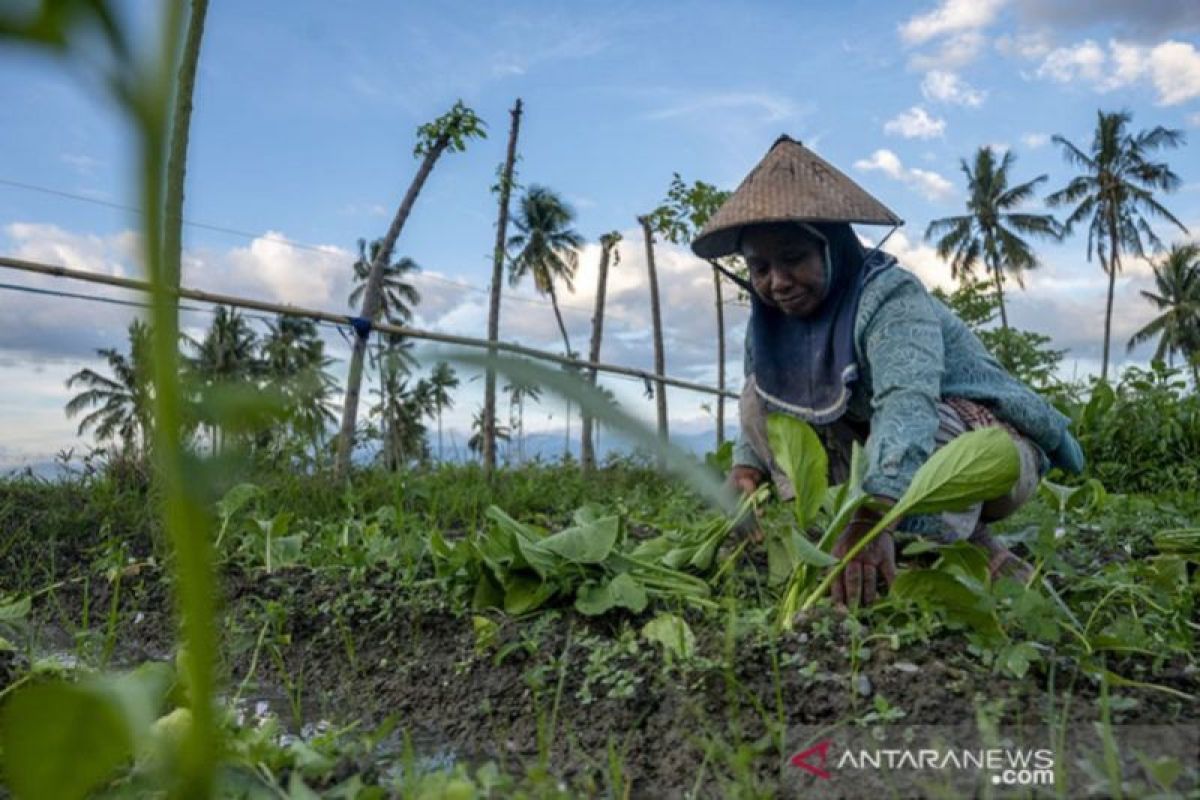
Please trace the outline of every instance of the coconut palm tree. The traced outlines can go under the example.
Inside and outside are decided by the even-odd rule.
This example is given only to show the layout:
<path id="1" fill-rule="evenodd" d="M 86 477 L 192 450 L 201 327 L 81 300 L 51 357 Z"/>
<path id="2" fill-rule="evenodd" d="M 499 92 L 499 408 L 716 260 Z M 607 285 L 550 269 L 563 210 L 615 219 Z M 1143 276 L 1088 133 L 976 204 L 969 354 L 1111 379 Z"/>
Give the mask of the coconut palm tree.
<path id="1" fill-rule="evenodd" d="M 567 355 L 573 354 L 557 300 L 556 284 L 562 283 L 569 291 L 573 291 L 573 280 L 578 267 L 579 248 L 584 244 L 584 238 L 572 227 L 575 217 L 574 211 L 558 194 L 543 186 L 532 185 L 521 199 L 514 223 L 519 232 L 508 239 L 508 248 L 517 252 L 510 260 L 509 282 L 514 288 L 527 276 L 531 277 L 538 292 L 550 298 Z"/>
<path id="2" fill-rule="evenodd" d="M 372 414 L 380 417 L 380 427 L 383 432 L 383 441 L 379 454 L 386 469 L 395 471 L 412 459 L 427 460 L 428 448 L 425 441 L 426 429 L 422 420 L 431 413 L 433 404 L 431 386 L 424 378 L 410 388 L 397 370 L 387 366 L 385 370 L 387 384 L 384 390 L 373 390 L 380 398 L 380 402 L 371 409 Z"/>
<path id="3" fill-rule="evenodd" d="M 485 435 L 483 414 L 482 410 L 474 415 L 471 428 L 472 434 L 467 443 L 469 451 L 478 455 L 482 453 L 484 439 Z M 498 441 L 508 442 L 510 439 L 510 432 L 508 427 L 497 425 L 495 431 L 495 436 Z"/>
<path id="4" fill-rule="evenodd" d="M 569 358 L 574 356 L 558 304 L 556 284 L 561 282 L 568 291 L 573 291 L 573 279 L 578 267 L 579 250 L 585 239 L 572 227 L 575 217 L 573 209 L 555 192 L 545 186 L 531 185 L 522 198 L 514 222 L 519 233 L 509 238 L 508 247 L 517 251 L 510 261 L 510 285 L 516 287 L 525 276 L 531 276 L 537 292 L 550 298 L 557 323 L 564 341 L 565 353 Z M 568 457 L 569 447 L 571 404 L 568 398 L 565 417 Z"/>
<path id="5" fill-rule="evenodd" d="M 971 273 L 980 261 L 995 283 L 1003 331 L 1009 330 L 1003 288 L 1005 270 L 1023 287 L 1022 272 L 1039 267 L 1040 261 L 1023 236 L 1057 238 L 1062 235 L 1062 227 L 1052 215 L 1024 213 L 1014 210 L 1033 197 L 1035 186 L 1048 178 L 1045 174 L 1012 186 L 1009 171 L 1016 157 L 1007 150 L 997 164 L 996 155 L 990 145 L 977 149 L 973 164 L 961 161 L 961 168 L 967 180 L 967 214 L 930 221 L 924 235 L 926 240 L 936 240 L 937 252 L 941 258 L 950 260 L 952 278 Z"/>
<path id="6" fill-rule="evenodd" d="M 65 405 L 66 416 L 71 418 L 88 409 L 94 409 L 81 420 L 77 431 L 80 436 L 93 429 L 97 441 L 119 441 L 124 453 L 145 453 L 149 445 L 151 419 L 150 366 L 150 334 L 146 325 L 135 319 L 128 328 L 129 356 L 109 347 L 95 351 L 107 362 L 111 375 L 107 376 L 89 368 L 80 369 L 66 380 L 67 389 L 83 389 Z"/>
<path id="7" fill-rule="evenodd" d="M 1087 254 L 1089 261 L 1095 251 L 1108 278 L 1101 380 L 1107 380 L 1115 278 L 1121 267 L 1122 252 L 1145 258 L 1147 243 L 1156 250 L 1162 249 L 1162 242 L 1150 226 L 1149 219 L 1155 217 L 1168 220 L 1186 233 L 1186 227 L 1156 199 L 1155 192 L 1169 192 L 1179 187 L 1181 180 L 1165 162 L 1150 161 L 1151 154 L 1160 149 L 1177 147 L 1184 142 L 1184 132 L 1159 126 L 1133 134 L 1128 129 L 1132 118 L 1130 112 L 1098 112 L 1090 151 L 1086 152 L 1057 133 L 1051 139 L 1062 148 L 1066 161 L 1082 170 L 1066 187 L 1048 196 L 1050 206 L 1075 205 L 1066 221 L 1067 233 L 1083 222 L 1088 225 Z"/>
<path id="8" fill-rule="evenodd" d="M 316 324 L 310 320 L 280 315 L 275 322 L 268 322 L 268 332 L 263 340 L 261 348 L 262 365 L 268 381 L 288 402 L 293 432 L 311 442 L 316 455 L 321 452 L 328 427 L 336 422 L 334 395 L 339 389 L 336 380 L 328 371 L 334 360 L 324 354 L 325 344 L 318 333 Z"/>
<path id="9" fill-rule="evenodd" d="M 195 375 L 209 383 L 238 381 L 252 379 L 259 374 L 261 365 L 256 355 L 257 337 L 244 316 L 239 310 L 224 306 L 218 306 L 211 325 L 201 342 L 190 341 L 197 354 L 189 361 Z"/>
<path id="10" fill-rule="evenodd" d="M 413 308 L 420 302 L 419 290 L 406 280 L 410 275 L 420 271 L 419 265 L 410 257 L 402 257 L 395 261 L 388 259 L 381 264 L 379 317 L 398 324 L 406 324 L 412 321 Z M 361 238 L 357 242 L 359 255 L 353 265 L 355 287 L 347 299 L 351 308 L 360 306 L 369 281 L 372 265 L 379 256 L 383 243 L 382 239 L 373 240 L 368 247 L 366 240 Z"/>
<path id="11" fill-rule="evenodd" d="M 445 360 L 436 364 L 429 377 L 430 395 L 433 410 L 436 416 L 438 432 L 438 457 L 439 461 L 443 459 L 442 426 L 442 411 L 453 407 L 453 398 L 450 392 L 460 386 L 460 381 L 452 367 Z"/>
<path id="12" fill-rule="evenodd" d="M 601 248 L 589 353 L 589 361 L 595 363 L 599 361 L 600 355 L 606 297 L 608 271 L 610 267 L 620 265 L 620 253 L 619 244 L 622 238 L 620 232 L 615 230 L 600 236 Z M 584 470 L 591 470 L 596 463 L 593 436 L 594 419 L 585 408 L 582 413 L 581 462 Z M 588 382 L 595 387 L 597 379 L 596 369 L 588 369 Z"/>
<path id="13" fill-rule="evenodd" d="M 394 262 L 389 258 L 381 262 L 381 274 L 379 288 L 379 318 L 391 323 L 404 325 L 412 321 L 414 308 L 420 301 L 420 294 L 416 287 L 407 280 L 408 276 L 421 271 L 419 265 L 410 257 L 402 257 Z M 379 259 L 383 244 L 382 238 L 372 241 L 368 247 L 366 240 L 361 238 L 357 242 L 359 256 L 353 265 L 355 287 L 350 294 L 347 301 L 351 308 L 360 307 L 370 279 L 373 264 Z M 376 339 L 375 366 L 380 376 L 380 392 L 386 391 L 387 385 L 384 378 L 384 361 L 397 356 L 392 349 L 402 346 L 402 337 L 392 334 L 379 334 Z M 408 355 L 410 348 L 406 347 L 400 356 L 405 374 L 416 364 L 415 359 Z"/>
<path id="14" fill-rule="evenodd" d="M 214 389 L 257 379 L 262 371 L 262 365 L 257 356 L 257 337 L 244 316 L 238 310 L 218 305 L 212 324 L 200 342 L 184 337 L 197 353 L 186 361 L 186 368 L 202 398 Z M 223 444 L 223 435 L 216 420 L 206 413 L 202 400 L 199 409 L 202 420 L 208 423 L 213 453 L 219 452 Z"/>
<path id="15" fill-rule="evenodd" d="M 510 428 L 517 432 L 517 461 L 522 463 L 525 459 L 524 438 L 524 411 L 526 398 L 536 403 L 540 398 L 541 388 L 535 384 L 515 380 L 504 386 L 504 391 L 508 394 L 509 406 Z"/>
<path id="16" fill-rule="evenodd" d="M 1200 387 L 1200 364 L 1194 356 L 1200 355 L 1200 244 L 1173 245 L 1161 262 L 1153 266 L 1156 288 L 1155 292 L 1142 290 L 1141 295 L 1154 304 L 1161 314 L 1144 326 L 1131 337 L 1126 348 L 1130 349 L 1157 336 L 1158 342 L 1153 358 L 1157 360 L 1172 360 L 1175 352 L 1180 352 L 1190 361 L 1196 385 Z"/>
<path id="17" fill-rule="evenodd" d="M 422 158 L 420 166 L 399 206 L 372 264 L 363 294 L 363 304 L 360 316 L 372 323 L 379 318 L 384 264 L 388 262 L 396 242 L 434 165 L 443 153 L 464 151 L 468 139 L 485 137 L 484 124 L 472 110 L 459 101 L 446 114 L 419 127 L 414 155 Z M 334 473 L 339 477 L 344 477 L 349 473 L 366 345 L 366 335 L 357 335 L 353 342 Z"/>

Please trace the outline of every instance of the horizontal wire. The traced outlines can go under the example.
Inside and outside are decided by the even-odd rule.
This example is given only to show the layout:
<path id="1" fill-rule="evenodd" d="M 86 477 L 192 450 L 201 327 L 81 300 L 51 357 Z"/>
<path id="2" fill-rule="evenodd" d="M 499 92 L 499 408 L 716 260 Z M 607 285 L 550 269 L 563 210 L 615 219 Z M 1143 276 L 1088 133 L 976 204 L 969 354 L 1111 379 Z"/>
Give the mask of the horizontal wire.
<path id="1" fill-rule="evenodd" d="M 189 227 L 222 233 L 250 240 L 262 239 L 266 241 L 275 242 L 294 248 L 330 255 L 329 247 L 303 242 L 280 235 L 266 236 L 244 230 L 184 219 L 181 224 Z M 142 213 L 140 208 L 56 189 L 4 178 L 0 178 L 0 185 L 42 193 L 138 214 Z M 432 281 L 490 296 L 490 288 L 436 275 L 419 272 L 407 277 L 416 280 Z M 552 307 L 551 303 L 531 297 L 508 294 L 502 298 L 545 307 Z M 558 309 L 591 314 L 591 310 L 578 306 L 559 304 Z"/>

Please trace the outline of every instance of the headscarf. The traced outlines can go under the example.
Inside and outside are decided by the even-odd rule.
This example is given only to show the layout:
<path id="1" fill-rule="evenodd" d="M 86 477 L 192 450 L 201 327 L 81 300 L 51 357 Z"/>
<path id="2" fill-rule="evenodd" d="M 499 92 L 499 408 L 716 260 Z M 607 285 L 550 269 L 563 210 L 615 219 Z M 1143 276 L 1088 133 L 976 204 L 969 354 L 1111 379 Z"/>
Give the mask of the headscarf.
<path id="1" fill-rule="evenodd" d="M 783 411 L 812 424 L 825 425 L 837 420 L 845 413 L 851 394 L 851 386 L 859 375 L 855 355 L 854 327 L 863 286 L 883 270 L 895 265 L 895 259 L 877 249 L 867 253 L 848 223 L 797 223 L 823 241 L 826 289 L 822 302 L 812 316 L 803 317 L 792 316 L 764 302 L 746 281 L 738 281 L 750 294 L 752 307 L 748 333 L 756 389 L 770 410 Z"/>

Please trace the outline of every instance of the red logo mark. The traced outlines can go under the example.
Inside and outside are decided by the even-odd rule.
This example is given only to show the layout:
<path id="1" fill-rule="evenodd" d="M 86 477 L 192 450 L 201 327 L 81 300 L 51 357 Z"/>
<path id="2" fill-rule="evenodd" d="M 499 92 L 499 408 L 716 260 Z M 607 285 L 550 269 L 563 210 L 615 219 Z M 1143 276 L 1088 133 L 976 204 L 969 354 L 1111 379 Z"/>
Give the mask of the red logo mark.
<path id="1" fill-rule="evenodd" d="M 791 758 L 790 763 L 794 766 L 801 768 L 822 779 L 830 779 L 832 776 L 830 772 L 824 769 L 831 741 L 827 740 L 796 754 Z M 819 764 L 811 763 L 808 759 L 814 755 L 819 756 Z"/>

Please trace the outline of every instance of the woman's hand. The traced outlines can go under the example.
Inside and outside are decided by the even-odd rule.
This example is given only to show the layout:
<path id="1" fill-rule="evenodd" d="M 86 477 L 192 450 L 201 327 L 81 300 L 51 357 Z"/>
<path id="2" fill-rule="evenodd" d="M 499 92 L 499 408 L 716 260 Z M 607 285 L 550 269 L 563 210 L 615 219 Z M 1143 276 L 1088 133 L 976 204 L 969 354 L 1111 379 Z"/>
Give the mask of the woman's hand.
<path id="1" fill-rule="evenodd" d="M 739 465 L 732 468 L 727 479 L 727 485 L 743 498 L 753 493 L 764 481 L 766 477 L 763 472 L 755 468 L 743 465 Z M 755 513 L 748 513 L 737 521 L 734 530 L 754 544 L 760 544 L 763 540 L 763 534 L 758 524 Z"/>
<path id="2" fill-rule="evenodd" d="M 728 484 L 743 497 L 752 493 L 765 481 L 765 473 L 753 467 L 742 465 L 732 467 L 728 477 Z"/>
<path id="3" fill-rule="evenodd" d="M 895 547 L 890 525 L 864 547 L 835 579 L 830 586 L 832 600 L 838 607 L 871 605 L 878 598 L 877 581 L 881 576 L 889 587 L 896 576 Z M 841 559 L 868 533 L 874 528 L 881 518 L 881 514 L 865 507 L 860 507 L 834 544 L 831 552 L 834 557 Z M 888 505 L 894 502 L 886 498 L 875 498 Z"/>

